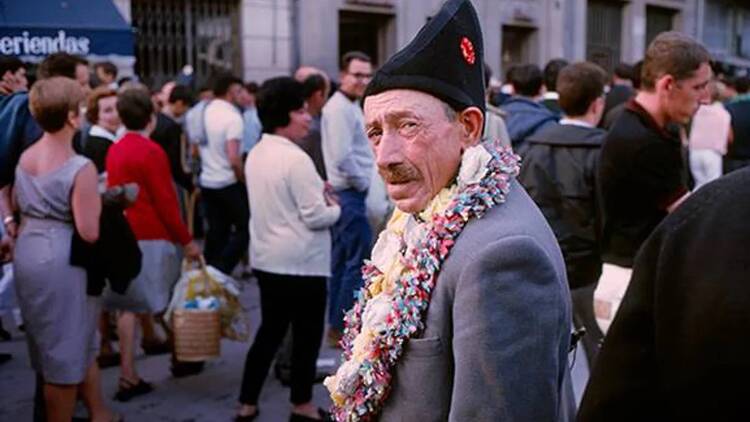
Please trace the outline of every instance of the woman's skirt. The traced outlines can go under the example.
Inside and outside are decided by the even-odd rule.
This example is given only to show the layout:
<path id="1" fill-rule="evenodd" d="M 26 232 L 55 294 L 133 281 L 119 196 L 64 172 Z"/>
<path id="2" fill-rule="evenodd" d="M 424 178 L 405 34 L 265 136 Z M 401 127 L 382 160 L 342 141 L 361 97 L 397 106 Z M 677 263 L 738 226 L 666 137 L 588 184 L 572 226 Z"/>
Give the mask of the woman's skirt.
<path id="1" fill-rule="evenodd" d="M 115 293 L 108 286 L 103 290 L 102 301 L 104 309 L 111 311 L 128 311 L 138 313 L 158 313 L 165 310 L 170 299 L 173 287 L 180 275 L 180 259 L 177 247 L 172 242 L 165 240 L 142 240 L 137 242 L 142 253 L 142 268 L 138 276 L 132 281 L 124 294 Z"/>
<path id="2" fill-rule="evenodd" d="M 73 229 L 70 224 L 47 220 L 30 220 L 19 234 L 14 253 L 14 271 L 18 301 L 24 321 L 31 363 L 34 370 L 42 376 L 45 382 L 55 384 L 77 384 L 83 381 L 86 372 L 98 353 L 98 341 L 96 327 L 98 308 L 98 298 L 86 295 L 87 278 L 84 268 L 70 266 L 69 262 Z"/>

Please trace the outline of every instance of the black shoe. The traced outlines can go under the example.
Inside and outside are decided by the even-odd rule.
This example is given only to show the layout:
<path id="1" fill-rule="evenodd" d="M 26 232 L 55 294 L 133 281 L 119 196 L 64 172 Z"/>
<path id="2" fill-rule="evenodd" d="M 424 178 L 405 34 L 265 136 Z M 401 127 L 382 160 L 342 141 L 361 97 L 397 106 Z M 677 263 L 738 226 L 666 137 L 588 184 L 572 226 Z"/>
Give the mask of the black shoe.
<path id="1" fill-rule="evenodd" d="M 13 338 L 12 337 L 11 333 L 4 329 L 5 328 L 0 327 L 0 341 L 9 341 Z"/>
<path id="2" fill-rule="evenodd" d="M 330 414 L 326 411 L 318 407 L 318 413 L 321 418 L 312 418 L 304 415 L 292 413 L 290 416 L 289 422 L 313 422 L 326 421 L 330 421 Z"/>
<path id="3" fill-rule="evenodd" d="M 176 378 L 181 378 L 198 374 L 202 372 L 204 368 L 204 362 L 188 362 L 172 361 L 172 364 L 170 368 L 172 375 Z"/>
<path id="4" fill-rule="evenodd" d="M 141 346 L 144 351 L 146 355 L 159 355 L 171 353 L 172 349 L 170 343 L 166 341 L 161 342 L 142 342 Z"/>
<path id="5" fill-rule="evenodd" d="M 0 364 L 6 363 L 12 359 L 12 355 L 8 353 L 0 353 Z"/>
<path id="6" fill-rule="evenodd" d="M 101 368 L 115 367 L 119 365 L 121 357 L 120 353 L 114 352 L 110 352 L 112 353 L 100 354 L 97 358 L 98 366 Z"/>
<path id="7" fill-rule="evenodd" d="M 153 387 L 151 384 L 147 383 L 141 379 L 135 384 L 120 377 L 120 383 L 119 388 L 114 397 L 115 400 L 123 402 L 127 402 L 133 398 L 138 396 L 147 394 L 153 391 Z"/>

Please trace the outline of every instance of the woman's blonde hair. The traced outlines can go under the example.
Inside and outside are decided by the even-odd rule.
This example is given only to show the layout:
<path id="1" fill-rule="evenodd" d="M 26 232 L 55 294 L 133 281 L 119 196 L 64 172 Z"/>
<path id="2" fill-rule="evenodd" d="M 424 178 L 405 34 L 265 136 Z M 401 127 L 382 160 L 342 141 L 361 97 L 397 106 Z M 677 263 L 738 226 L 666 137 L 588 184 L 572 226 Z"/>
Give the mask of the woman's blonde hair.
<path id="1" fill-rule="evenodd" d="M 29 95 L 29 107 L 33 117 L 45 132 L 53 133 L 62 129 L 65 125 L 71 112 L 77 115 L 81 104 L 85 97 L 83 90 L 77 81 L 64 77 L 54 77 L 38 81 L 33 85 Z"/>

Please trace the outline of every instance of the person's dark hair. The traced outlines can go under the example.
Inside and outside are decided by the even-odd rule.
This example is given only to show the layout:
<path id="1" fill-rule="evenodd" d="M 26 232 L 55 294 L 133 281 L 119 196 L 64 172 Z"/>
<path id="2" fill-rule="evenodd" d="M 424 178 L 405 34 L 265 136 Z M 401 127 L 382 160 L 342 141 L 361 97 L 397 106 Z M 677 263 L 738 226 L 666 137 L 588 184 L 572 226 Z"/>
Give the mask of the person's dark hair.
<path id="1" fill-rule="evenodd" d="M 147 89 L 137 86 L 133 86 L 122 90 L 118 93 L 117 106 L 118 113 L 123 124 L 128 130 L 139 131 L 145 129 L 149 123 L 154 112 L 154 106 L 150 95 Z"/>
<path id="2" fill-rule="evenodd" d="M 738 94 L 747 94 L 750 89 L 750 76 L 742 76 L 734 78 L 734 87 Z"/>
<path id="3" fill-rule="evenodd" d="M 83 65 L 88 66 L 88 61 L 80 57 L 61 52 L 48 55 L 41 63 L 38 70 L 39 77 L 43 79 L 59 76 L 66 77 L 72 79 L 76 79 L 76 69 L 78 65 Z"/>
<path id="4" fill-rule="evenodd" d="M 352 51 L 345 53 L 342 57 L 340 64 L 340 70 L 344 72 L 348 70 L 350 64 L 353 60 L 357 60 L 369 63 L 373 60 L 366 54 L 362 52 L 358 51 Z"/>
<path id="5" fill-rule="evenodd" d="M 489 88 L 490 83 L 492 76 L 492 70 L 489 65 L 485 62 L 483 63 L 484 69 L 484 78 L 485 88 Z"/>
<path id="6" fill-rule="evenodd" d="M 303 95 L 305 99 L 309 98 L 316 92 L 320 91 L 324 91 L 326 87 L 326 79 L 322 75 L 318 74 L 311 74 L 302 82 L 303 90 Z"/>
<path id="7" fill-rule="evenodd" d="M 101 68 L 104 73 L 110 75 L 115 79 L 116 79 L 118 73 L 118 69 L 117 68 L 113 63 L 109 61 L 104 61 L 106 62 L 99 62 L 95 64 L 94 63 L 94 68 L 95 72 L 96 70 Z"/>
<path id="8" fill-rule="evenodd" d="M 226 95 L 232 85 L 236 84 L 243 85 L 243 81 L 235 76 L 230 74 L 224 74 L 216 77 L 213 84 L 213 91 L 215 96 L 220 97 Z"/>
<path id="9" fill-rule="evenodd" d="M 564 67 L 560 72 L 556 83 L 559 96 L 559 104 L 566 116 L 580 116 L 585 115 L 592 103 L 603 95 L 605 86 L 607 82 L 607 73 L 599 66 L 593 63 L 587 62 L 579 62 Z"/>
<path id="10" fill-rule="evenodd" d="M 117 96 L 117 91 L 106 86 L 100 86 L 91 91 L 87 99 L 87 105 L 85 117 L 88 122 L 92 124 L 98 124 L 99 106 L 99 100 L 105 98 L 113 96 Z"/>
<path id="11" fill-rule="evenodd" d="M 57 76 L 38 81 L 33 85 L 29 95 L 29 108 L 34 119 L 45 132 L 52 133 L 60 131 L 65 125 L 71 112 L 78 116 L 79 107 L 84 98 L 84 93 L 80 85 L 74 79 Z"/>
<path id="12" fill-rule="evenodd" d="M 551 92 L 556 92 L 557 90 L 556 85 L 559 73 L 563 68 L 569 64 L 569 62 L 563 59 L 553 59 L 548 62 L 544 69 L 544 84 L 547 90 Z"/>
<path id="13" fill-rule="evenodd" d="M 627 79 L 632 81 L 633 74 L 633 70 L 632 66 L 628 64 L 623 62 L 616 65 L 613 72 L 614 76 L 621 79 Z"/>
<path id="14" fill-rule="evenodd" d="M 177 101 L 181 101 L 188 106 L 192 105 L 193 101 L 193 94 L 191 89 L 188 86 L 179 84 L 174 86 L 172 90 L 168 99 L 168 104 L 173 104 L 177 102 Z"/>
<path id="15" fill-rule="evenodd" d="M 264 133 L 273 133 L 278 128 L 282 128 L 290 124 L 290 119 L 289 113 L 304 107 L 305 99 L 303 92 L 303 84 L 290 77 L 277 77 L 268 80 L 263 83 L 260 88 L 257 95 L 257 106 L 258 116 L 262 124 Z"/>
<path id="16" fill-rule="evenodd" d="M 0 78 L 7 72 L 15 73 L 19 68 L 25 68 L 24 64 L 18 57 L 14 56 L 0 56 Z"/>
<path id="17" fill-rule="evenodd" d="M 678 81 L 690 78 L 701 65 L 710 63 L 711 59 L 710 54 L 705 47 L 687 35 L 673 31 L 660 33 L 648 46 L 644 60 L 641 78 L 642 87 L 647 90 L 653 90 L 658 79 L 667 74 L 672 76 Z"/>
<path id="18" fill-rule="evenodd" d="M 510 81 L 513 86 L 515 93 L 522 96 L 531 97 L 537 96 L 540 92 L 543 82 L 543 77 L 541 69 L 536 64 L 528 64 L 519 66 L 513 68 L 510 74 Z"/>
<path id="19" fill-rule="evenodd" d="M 129 76 L 125 76 L 121 78 L 117 81 L 118 88 L 120 86 L 122 86 L 134 80 L 133 79 L 133 78 Z"/>
<path id="20" fill-rule="evenodd" d="M 259 87 L 258 83 L 253 81 L 252 81 L 245 83 L 244 87 L 249 93 L 254 95 L 258 93 Z"/>
<path id="21" fill-rule="evenodd" d="M 640 90 L 642 85 L 642 77 L 641 77 L 643 66 L 643 60 L 640 60 L 633 65 L 632 70 L 632 75 L 631 79 L 634 90 Z"/>

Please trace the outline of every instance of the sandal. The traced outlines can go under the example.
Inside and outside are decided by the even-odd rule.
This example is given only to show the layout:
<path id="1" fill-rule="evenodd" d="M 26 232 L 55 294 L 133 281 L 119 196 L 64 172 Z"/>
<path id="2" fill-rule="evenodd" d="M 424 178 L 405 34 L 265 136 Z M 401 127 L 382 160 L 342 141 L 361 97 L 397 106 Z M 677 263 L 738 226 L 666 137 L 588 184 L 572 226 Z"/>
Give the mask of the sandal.
<path id="1" fill-rule="evenodd" d="M 260 410 L 256 410 L 253 414 L 249 415 L 242 415 L 244 416 L 239 415 L 235 415 L 234 420 L 234 422 L 251 422 L 255 420 L 258 416 L 260 412 L 258 411 Z"/>
<path id="2" fill-rule="evenodd" d="M 149 383 L 147 383 L 140 378 L 136 384 L 124 378 L 119 378 L 119 387 L 117 392 L 114 397 L 115 400 L 122 402 L 126 402 L 135 397 L 149 393 L 153 390 L 153 386 Z"/>
<path id="3" fill-rule="evenodd" d="M 289 422 L 309 422 L 330 421 L 330 414 L 326 411 L 321 408 L 317 408 L 318 412 L 319 418 L 312 418 L 308 416 L 296 413 L 292 413 L 290 416 Z"/>

